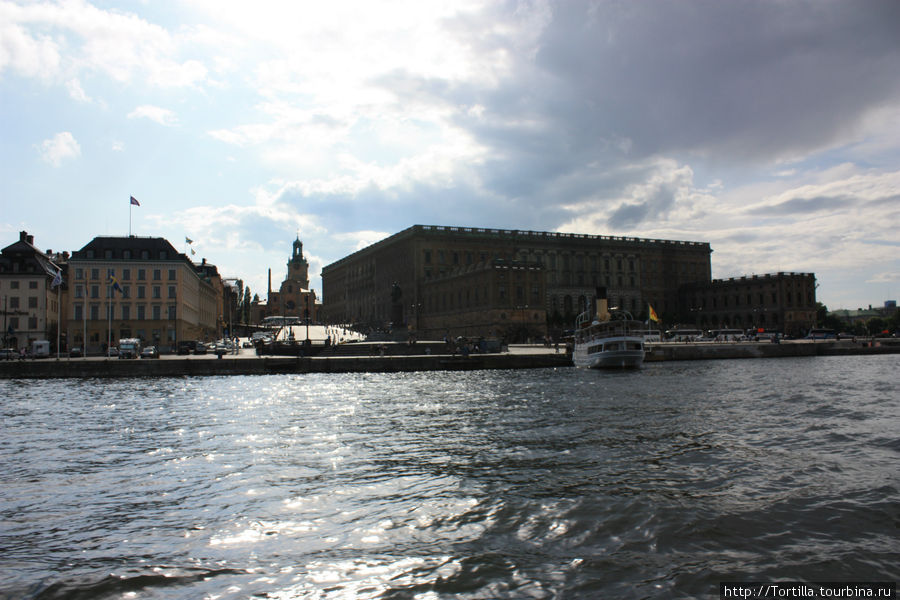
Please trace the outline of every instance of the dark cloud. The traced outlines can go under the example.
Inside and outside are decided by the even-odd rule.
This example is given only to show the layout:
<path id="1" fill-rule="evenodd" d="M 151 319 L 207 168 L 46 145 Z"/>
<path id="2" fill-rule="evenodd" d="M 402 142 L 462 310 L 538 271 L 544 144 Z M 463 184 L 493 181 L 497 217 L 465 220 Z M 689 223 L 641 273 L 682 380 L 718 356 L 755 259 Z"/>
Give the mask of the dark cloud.
<path id="1" fill-rule="evenodd" d="M 770 206 L 761 207 L 749 210 L 749 214 L 768 216 L 779 216 L 799 214 L 805 214 L 817 212 L 844 208 L 858 202 L 853 197 L 841 196 L 834 197 L 828 196 L 819 196 L 810 198 L 795 198 Z"/>
<path id="2" fill-rule="evenodd" d="M 608 211 L 611 227 L 634 227 L 672 205 L 672 190 L 660 189 L 657 197 L 621 202 L 627 186 L 645 183 L 650 169 L 628 171 L 622 167 L 660 156 L 719 165 L 765 164 L 823 149 L 856 129 L 871 110 L 898 102 L 900 79 L 896 75 L 900 57 L 900 2 L 885 0 L 859 5 L 836 1 L 761 2 L 708 0 L 688 3 L 556 2 L 538 41 L 536 56 L 520 50 L 512 39 L 496 34 L 496 21 L 518 22 L 522 4 L 493 5 L 482 20 L 456 23 L 473 47 L 488 57 L 504 53 L 514 58 L 508 75 L 498 84 L 458 84 L 395 73 L 381 83 L 420 102 L 440 103 L 458 110 L 455 122 L 487 149 L 487 160 L 476 170 L 486 190 L 518 207 L 508 214 L 527 226 L 536 214 L 546 229 L 557 226 L 572 217 L 558 206 L 589 196 L 600 211 Z M 799 199 L 777 209 L 787 212 L 814 208 Z M 617 177 L 598 174 L 607 169 Z"/>

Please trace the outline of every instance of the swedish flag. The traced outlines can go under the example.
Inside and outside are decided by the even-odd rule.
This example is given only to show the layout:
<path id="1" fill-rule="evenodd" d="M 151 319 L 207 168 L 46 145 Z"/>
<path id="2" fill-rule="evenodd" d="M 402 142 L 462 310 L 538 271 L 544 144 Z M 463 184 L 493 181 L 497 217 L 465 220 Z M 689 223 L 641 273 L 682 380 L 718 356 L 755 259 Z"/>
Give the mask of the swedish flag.
<path id="1" fill-rule="evenodd" d="M 118 291 L 124 295 L 124 291 L 116 277 L 110 274 L 108 283 L 112 286 L 113 292 Z"/>

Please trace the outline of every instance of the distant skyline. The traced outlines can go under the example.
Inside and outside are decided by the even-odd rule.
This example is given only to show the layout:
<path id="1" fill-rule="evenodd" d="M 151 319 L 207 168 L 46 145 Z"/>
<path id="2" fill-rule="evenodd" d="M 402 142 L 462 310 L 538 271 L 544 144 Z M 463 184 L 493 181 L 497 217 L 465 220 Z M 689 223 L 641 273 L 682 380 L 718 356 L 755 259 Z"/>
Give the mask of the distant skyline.
<path id="1" fill-rule="evenodd" d="M 41 249 L 77 251 L 97 235 L 128 235 L 130 196 L 141 202 L 131 210 L 133 235 L 165 237 L 178 249 L 215 263 L 223 277 L 239 277 L 263 298 L 270 267 L 275 288 L 284 276 L 292 242 L 299 232 L 314 288 L 321 294 L 321 267 L 414 224 L 541 230 L 710 242 L 713 278 L 777 272 L 815 272 L 818 299 L 831 309 L 867 307 L 900 295 L 900 1 L 876 0 L 861 5 L 837 0 L 635 2 L 427 1 L 306 3 L 267 1 L 44 2 L 0 0 L 0 245 L 10 245 L 26 229 Z"/>

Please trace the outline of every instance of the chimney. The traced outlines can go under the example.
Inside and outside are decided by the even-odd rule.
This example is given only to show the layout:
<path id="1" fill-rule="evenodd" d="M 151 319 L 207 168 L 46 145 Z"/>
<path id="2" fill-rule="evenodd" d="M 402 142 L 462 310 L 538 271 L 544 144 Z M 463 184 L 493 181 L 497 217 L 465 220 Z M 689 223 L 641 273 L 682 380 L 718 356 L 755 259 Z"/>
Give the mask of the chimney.
<path id="1" fill-rule="evenodd" d="M 596 317 L 598 321 L 604 322 L 610 320 L 610 316 L 608 309 L 607 291 L 606 287 L 596 287 Z"/>
<path id="2" fill-rule="evenodd" d="M 32 235 L 27 235 L 26 240 L 28 244 L 33 245 L 34 243 L 34 236 Z"/>
<path id="3" fill-rule="evenodd" d="M 25 231 L 21 231 L 20 233 L 20 237 L 19 241 L 23 242 L 27 241 L 27 232 Z"/>
<path id="4" fill-rule="evenodd" d="M 271 268 L 269 268 L 268 271 L 268 294 L 270 295 L 272 292 L 272 281 Z"/>

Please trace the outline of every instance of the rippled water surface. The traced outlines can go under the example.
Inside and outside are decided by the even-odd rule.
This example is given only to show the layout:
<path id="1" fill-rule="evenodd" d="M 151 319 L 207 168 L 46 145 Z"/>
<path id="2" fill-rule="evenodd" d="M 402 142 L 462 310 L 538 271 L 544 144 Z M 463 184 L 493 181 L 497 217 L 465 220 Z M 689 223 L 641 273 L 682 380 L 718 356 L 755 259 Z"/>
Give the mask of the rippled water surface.
<path id="1" fill-rule="evenodd" d="M 0 598 L 420 598 L 622 598 L 717 597 L 719 580 L 900 580 L 900 396 L 897 392 L 898 356 L 655 363 L 637 372 L 552 370 L 63 381 L 0 381 Z"/>

